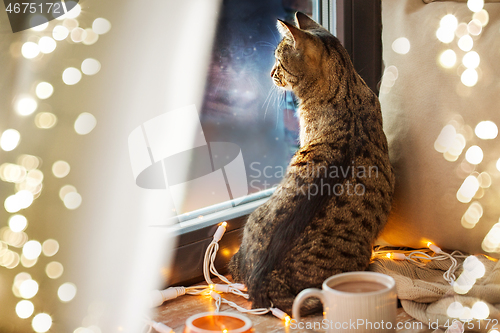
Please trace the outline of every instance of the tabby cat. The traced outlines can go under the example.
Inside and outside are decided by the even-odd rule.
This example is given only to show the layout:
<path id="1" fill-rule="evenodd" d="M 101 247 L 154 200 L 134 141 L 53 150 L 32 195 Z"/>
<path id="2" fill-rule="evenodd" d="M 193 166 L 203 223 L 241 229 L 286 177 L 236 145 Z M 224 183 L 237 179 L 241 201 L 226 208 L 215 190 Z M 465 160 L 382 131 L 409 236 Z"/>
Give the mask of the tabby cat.
<path id="1" fill-rule="evenodd" d="M 337 38 L 304 14 L 297 12 L 295 18 L 297 26 L 278 20 L 278 28 L 283 37 L 275 51 L 276 62 L 270 74 L 276 86 L 291 90 L 299 99 L 300 137 L 301 147 L 292 158 L 285 176 L 270 199 L 251 214 L 245 226 L 241 247 L 230 261 L 229 268 L 235 281 L 246 284 L 254 308 L 274 306 L 290 313 L 294 297 L 304 288 L 319 287 L 326 278 L 342 272 L 365 270 L 369 264 L 373 243 L 386 222 L 390 211 L 395 180 L 389 160 L 387 142 L 383 129 L 380 105 L 377 97 L 356 72 L 348 54 Z M 320 310 L 320 302 L 310 298 L 303 308 L 305 314 Z"/>

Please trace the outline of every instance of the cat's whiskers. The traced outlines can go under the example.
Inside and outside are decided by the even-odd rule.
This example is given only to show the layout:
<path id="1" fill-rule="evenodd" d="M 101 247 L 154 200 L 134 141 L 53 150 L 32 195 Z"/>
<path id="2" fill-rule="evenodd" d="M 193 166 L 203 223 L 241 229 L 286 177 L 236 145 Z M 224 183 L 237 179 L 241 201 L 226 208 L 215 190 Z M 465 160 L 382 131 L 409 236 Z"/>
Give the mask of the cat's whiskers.
<path id="1" fill-rule="evenodd" d="M 276 124 L 275 129 L 277 129 L 279 122 L 279 117 L 280 113 L 279 111 L 282 105 L 286 105 L 286 95 L 287 91 L 283 89 L 276 87 L 279 91 L 278 95 L 278 99 L 276 109 Z"/>
<path id="2" fill-rule="evenodd" d="M 266 119 L 268 109 L 271 104 L 275 104 L 275 108 L 277 117 L 276 127 L 279 122 L 279 109 L 284 102 L 285 100 L 285 95 L 284 97 L 285 92 L 284 90 L 274 85 L 273 85 L 269 91 L 268 95 L 265 100 L 264 103 L 263 108 L 265 105 L 264 120 Z"/>

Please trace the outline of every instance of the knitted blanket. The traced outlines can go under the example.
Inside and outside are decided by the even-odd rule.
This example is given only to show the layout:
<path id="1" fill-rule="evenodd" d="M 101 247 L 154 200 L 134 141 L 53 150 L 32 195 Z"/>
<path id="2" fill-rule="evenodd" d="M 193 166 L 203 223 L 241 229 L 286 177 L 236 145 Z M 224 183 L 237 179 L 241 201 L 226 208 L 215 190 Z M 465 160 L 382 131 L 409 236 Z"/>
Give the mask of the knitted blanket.
<path id="1" fill-rule="evenodd" d="M 468 287 L 464 288 L 455 288 L 443 278 L 443 274 L 447 271 L 451 264 L 451 260 L 437 261 L 430 261 L 426 264 L 418 265 L 408 260 L 398 261 L 382 258 L 378 258 L 370 265 L 369 270 L 389 275 L 395 279 L 398 297 L 405 311 L 411 316 L 435 329 L 439 326 L 445 329 L 452 324 L 453 320 L 461 320 L 466 332 L 495 332 L 500 331 L 500 261 L 496 262 L 488 259 L 483 256 L 476 256 L 484 266 L 484 276 L 475 280 L 462 265 L 464 259 L 457 259 L 460 265 L 454 275 L 461 281 L 467 281 Z"/>

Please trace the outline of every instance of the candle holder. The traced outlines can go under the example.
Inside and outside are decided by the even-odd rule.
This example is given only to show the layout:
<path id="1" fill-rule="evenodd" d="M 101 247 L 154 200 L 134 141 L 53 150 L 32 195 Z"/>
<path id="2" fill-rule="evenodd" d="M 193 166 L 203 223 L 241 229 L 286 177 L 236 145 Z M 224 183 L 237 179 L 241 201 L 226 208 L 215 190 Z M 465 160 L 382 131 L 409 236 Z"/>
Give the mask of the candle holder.
<path id="1" fill-rule="evenodd" d="M 194 315 L 188 318 L 183 333 L 254 333 L 252 322 L 246 317 L 242 315 L 234 313 L 221 313 L 207 312 Z"/>

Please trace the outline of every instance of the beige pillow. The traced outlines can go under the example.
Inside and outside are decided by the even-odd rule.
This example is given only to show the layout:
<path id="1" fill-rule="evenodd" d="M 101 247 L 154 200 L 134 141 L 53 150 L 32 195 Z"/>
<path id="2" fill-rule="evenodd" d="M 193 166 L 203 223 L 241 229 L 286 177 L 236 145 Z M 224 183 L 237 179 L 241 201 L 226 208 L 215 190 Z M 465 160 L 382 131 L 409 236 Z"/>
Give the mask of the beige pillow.
<path id="1" fill-rule="evenodd" d="M 500 137 L 495 135 L 500 124 L 500 3 L 487 3 L 482 11 L 475 15 L 464 2 L 434 2 L 426 4 L 421 0 L 382 0 L 384 76 L 381 85 L 380 99 L 384 118 L 384 126 L 390 146 L 390 155 L 397 177 L 396 191 L 392 215 L 380 239 L 382 243 L 400 246 L 423 247 L 430 241 L 444 249 L 456 249 L 471 253 L 483 253 L 499 258 L 500 244 L 500 181 L 500 162 Z M 484 26 L 476 21 L 469 23 L 474 18 L 484 21 L 489 13 L 489 22 Z M 454 21 L 448 14 L 457 18 L 458 28 L 453 34 Z M 459 40 L 462 33 L 470 36 Z M 480 65 L 474 70 L 478 59 L 479 55 Z M 489 136 L 495 139 L 481 139 Z M 462 51 L 471 47 L 470 52 Z"/>

